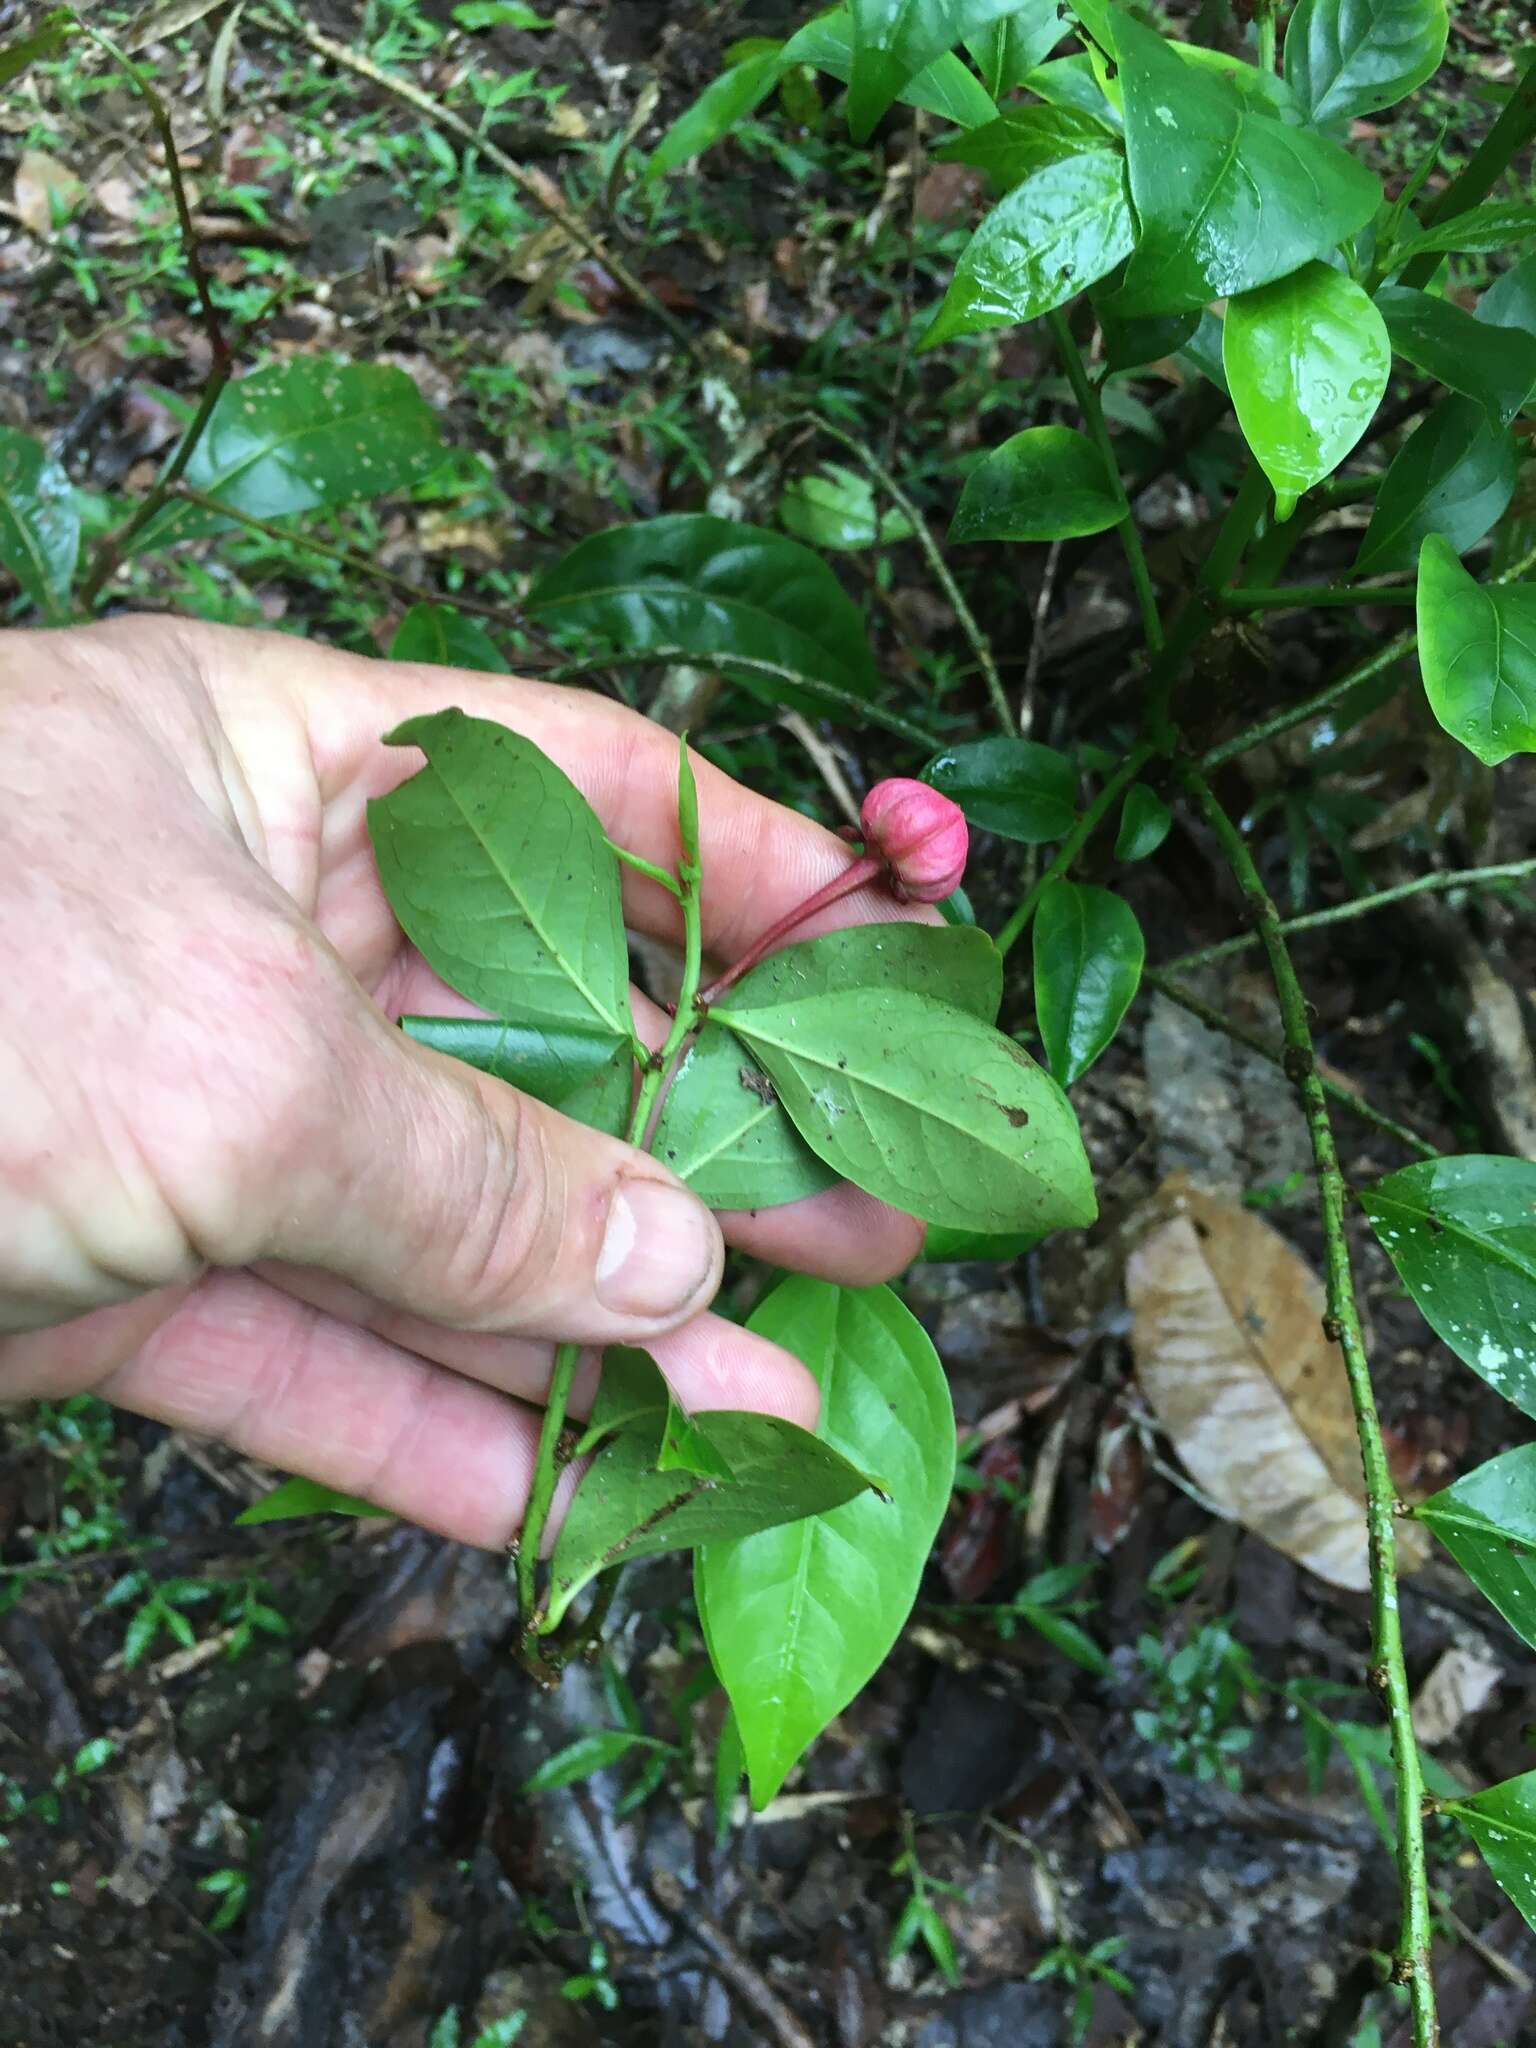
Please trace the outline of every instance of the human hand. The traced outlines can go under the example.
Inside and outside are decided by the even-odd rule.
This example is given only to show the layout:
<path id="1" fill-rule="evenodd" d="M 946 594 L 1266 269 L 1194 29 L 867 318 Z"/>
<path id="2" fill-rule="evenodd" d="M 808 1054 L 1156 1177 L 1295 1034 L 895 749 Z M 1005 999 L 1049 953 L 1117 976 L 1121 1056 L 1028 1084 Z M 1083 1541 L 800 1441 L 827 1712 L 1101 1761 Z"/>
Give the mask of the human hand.
<path id="1" fill-rule="evenodd" d="M 143 617 L 69 631 L 0 633 L 0 927 L 7 943 L 0 995 L 0 1400 L 90 1391 L 473 1543 L 502 1547 L 520 1522 L 537 1440 L 537 1416 L 556 1341 L 645 1343 L 688 1407 L 750 1407 L 813 1423 L 818 1393 L 798 1360 L 708 1312 L 727 1242 L 776 1263 L 859 1285 L 897 1272 L 918 1250 L 919 1226 L 846 1185 L 778 1210 L 715 1218 L 657 1162 L 403 1036 L 394 1017 L 465 1008 L 406 942 L 384 900 L 366 831 L 365 804 L 414 773 L 420 758 L 379 738 L 406 717 L 454 705 L 530 736 L 580 784 L 615 840 L 663 864 L 675 859 L 675 739 L 643 718 L 581 691 L 346 655 L 282 637 Z M 704 843 L 705 945 L 727 961 L 852 859 L 835 836 L 696 762 Z M 676 937 L 677 906 L 661 887 L 625 871 L 625 916 L 636 929 Z M 845 898 L 824 925 L 899 914 L 884 895 Z"/>

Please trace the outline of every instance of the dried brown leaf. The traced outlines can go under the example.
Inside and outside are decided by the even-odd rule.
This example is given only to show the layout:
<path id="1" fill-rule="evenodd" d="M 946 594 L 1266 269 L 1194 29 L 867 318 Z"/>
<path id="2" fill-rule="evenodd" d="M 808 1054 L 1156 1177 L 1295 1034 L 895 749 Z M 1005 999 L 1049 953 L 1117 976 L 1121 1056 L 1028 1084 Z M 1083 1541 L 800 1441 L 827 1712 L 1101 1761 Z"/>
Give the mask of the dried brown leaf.
<path id="1" fill-rule="evenodd" d="M 1432 1749 L 1451 1739 L 1466 1721 L 1482 1711 L 1505 1675 L 1503 1665 L 1469 1644 L 1454 1644 L 1446 1650 L 1427 1675 L 1412 1703 L 1412 1722 L 1418 1742 Z"/>
<path id="2" fill-rule="evenodd" d="M 56 220 L 67 219 L 76 209 L 84 195 L 84 187 L 72 171 L 56 158 L 41 150 L 31 149 L 22 154 L 14 179 L 13 204 L 16 217 L 38 238 L 49 238 L 54 231 Z"/>
<path id="3" fill-rule="evenodd" d="M 123 47 L 129 55 L 139 51 L 153 43 L 166 40 L 194 25 L 223 4 L 223 0 L 167 0 L 167 4 L 152 9 L 132 28 L 124 39 Z"/>
<path id="4" fill-rule="evenodd" d="M 1369 1583 L 1364 1492 L 1352 1407 L 1341 1352 L 1322 1332 L 1325 1294 L 1315 1274 L 1281 1236 L 1259 1217 L 1175 1174 L 1159 1192 L 1160 1219 L 1131 1255 L 1126 1276 L 1138 1377 L 1150 1404 L 1192 1476 L 1222 1511 L 1331 1584 L 1362 1591 Z M 1408 1529 L 1402 1547 L 1405 1566 L 1419 1561 L 1423 1552 Z"/>

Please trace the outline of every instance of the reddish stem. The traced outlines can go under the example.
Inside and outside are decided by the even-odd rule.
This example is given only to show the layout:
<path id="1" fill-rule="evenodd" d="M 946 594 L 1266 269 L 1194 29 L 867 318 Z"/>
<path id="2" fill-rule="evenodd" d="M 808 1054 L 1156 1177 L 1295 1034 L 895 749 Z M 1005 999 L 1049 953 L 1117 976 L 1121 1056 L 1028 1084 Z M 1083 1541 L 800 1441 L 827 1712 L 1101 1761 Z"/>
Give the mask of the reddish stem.
<path id="1" fill-rule="evenodd" d="M 734 964 L 723 972 L 697 999 L 701 1010 L 712 1004 L 768 954 L 780 946 L 789 933 L 811 916 L 881 876 L 885 865 L 878 855 L 867 853 L 854 862 L 839 876 L 814 893 L 763 934 Z"/>

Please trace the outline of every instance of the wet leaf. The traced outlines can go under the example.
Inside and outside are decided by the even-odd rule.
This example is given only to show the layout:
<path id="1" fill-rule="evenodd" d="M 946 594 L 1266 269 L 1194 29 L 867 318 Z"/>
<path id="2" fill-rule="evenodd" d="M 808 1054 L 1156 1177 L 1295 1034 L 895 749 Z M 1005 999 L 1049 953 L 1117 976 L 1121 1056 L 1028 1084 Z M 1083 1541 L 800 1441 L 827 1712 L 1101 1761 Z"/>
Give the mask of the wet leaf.
<path id="1" fill-rule="evenodd" d="M 1466 1574 L 1525 1642 L 1536 1648 L 1536 1445 L 1526 1444 L 1496 1456 L 1416 1507 L 1416 1518 L 1433 1532 Z"/>
<path id="2" fill-rule="evenodd" d="M 1230 298 L 1224 319 L 1223 358 L 1231 395 L 1246 441 L 1275 490 L 1277 520 L 1288 518 L 1302 492 L 1329 476 L 1364 434 L 1385 390 L 1391 371 L 1391 349 L 1383 319 L 1361 287 L 1325 264 L 1315 261 L 1280 281 Z"/>
<path id="3" fill-rule="evenodd" d="M 1103 359 L 1106 372 L 1111 374 L 1175 356 L 1196 335 L 1202 316 L 1196 309 L 1168 316 L 1124 318 L 1117 313 L 1111 296 L 1095 306 L 1103 339 Z"/>
<path id="4" fill-rule="evenodd" d="M 1420 553 L 1417 601 L 1419 659 L 1428 703 L 1439 725 L 1485 763 L 1495 766 L 1514 753 L 1536 751 L 1536 584 L 1480 585 L 1461 564 L 1449 542 L 1437 533 L 1425 538 Z"/>
<path id="5" fill-rule="evenodd" d="M 1331 1584 L 1362 1590 L 1369 1582 L 1363 1484 L 1353 1415 L 1341 1352 L 1323 1333 L 1323 1286 L 1283 1238 L 1259 1217 L 1207 1192 L 1177 1173 L 1164 1184 L 1159 1204 L 1164 1213 L 1128 1261 L 1126 1280 L 1138 1377 L 1149 1403 L 1194 1479 L 1222 1511 Z"/>
<path id="6" fill-rule="evenodd" d="M 1467 552 L 1499 520 L 1514 493 L 1517 465 L 1515 442 L 1509 430 L 1498 426 L 1475 400 L 1452 395 L 1434 406 L 1395 455 L 1379 488 L 1370 523 L 1353 567 L 1357 574 L 1414 566 L 1422 540 L 1430 533 L 1440 534 L 1458 555 Z"/>
<path id="7" fill-rule="evenodd" d="M 1011 12 L 985 26 L 965 31 L 964 42 L 990 94 L 996 99 L 1022 86 L 1032 70 L 1043 61 L 1067 31 L 1058 0 L 1015 0 Z"/>
<path id="8" fill-rule="evenodd" d="M 1479 402 L 1499 425 L 1508 425 L 1536 385 L 1536 336 L 1480 320 L 1453 302 L 1403 286 L 1386 286 L 1376 293 L 1375 302 L 1386 322 L 1394 350 L 1428 376 Z"/>
<path id="9" fill-rule="evenodd" d="M 40 442 L 11 428 L 0 426 L 0 564 L 16 578 L 24 594 L 40 609 L 55 619 L 66 613 L 79 550 L 81 527 L 73 491 L 63 467 L 49 457 Z"/>
<path id="10" fill-rule="evenodd" d="M 357 1497 L 342 1493 L 307 1478 L 293 1477 L 284 1481 L 236 1517 L 235 1526 L 253 1526 L 281 1520 L 300 1518 L 322 1513 L 336 1513 L 354 1517 L 383 1517 L 389 1512 Z"/>
<path id="11" fill-rule="evenodd" d="M 1472 1835 L 1497 1882 L 1530 1925 L 1536 1929 L 1536 1770 L 1513 1778 L 1471 1797 L 1450 1801 L 1450 1809 Z"/>
<path id="12" fill-rule="evenodd" d="M 627 1124 L 632 1095 L 633 1059 L 631 1044 L 604 1028 L 532 1024 L 490 1019 L 406 1015 L 400 1018 L 401 1029 L 415 1041 L 486 1072 L 589 1127 L 619 1136 Z"/>
<path id="13" fill-rule="evenodd" d="M 1164 800 L 1144 784 L 1134 784 L 1127 792 L 1122 808 L 1114 851 L 1115 859 L 1129 862 L 1146 858 L 1158 850 L 1171 828 L 1172 814 Z"/>
<path id="14" fill-rule="evenodd" d="M 998 108 L 977 78 L 953 52 L 947 51 L 906 82 L 895 96 L 902 102 L 968 128 L 996 117 Z M 854 62 L 854 32 L 850 6 L 845 3 L 811 20 L 791 38 L 782 51 L 786 65 L 808 65 L 824 71 L 846 84 L 850 80 Z"/>
<path id="15" fill-rule="evenodd" d="M 996 120 L 964 132 L 932 152 L 937 160 L 965 163 L 984 170 L 1001 193 L 1012 189 L 1034 172 L 1078 154 L 1106 150 L 1117 138 L 1101 121 L 1076 109 L 1056 107 L 1043 103 L 1029 103 L 1006 112 Z"/>
<path id="16" fill-rule="evenodd" d="M 489 673 L 510 674 L 510 666 L 484 628 L 471 617 L 449 605 L 422 602 L 411 607 L 400 622 L 389 648 L 388 658 L 399 661 L 417 661 Z"/>
<path id="17" fill-rule="evenodd" d="M 405 934 L 449 985 L 488 1012 L 526 1024 L 567 1025 L 629 1038 L 628 959 L 621 914 L 618 868 L 594 812 L 564 774 L 532 743 L 501 726 L 452 709 L 408 720 L 385 737 L 389 745 L 421 747 L 429 763 L 388 795 L 369 801 L 368 821 L 381 881 Z"/>
<path id="18" fill-rule="evenodd" d="M 651 1149 L 710 1206 L 719 1209 L 759 1209 L 798 1200 L 835 1184 L 838 1176 L 810 1150 L 777 1098 L 773 1085 L 740 1040 L 719 1024 L 708 1023 L 685 1058 L 666 1098 Z"/>
<path id="19" fill-rule="evenodd" d="M 991 938 L 973 926 L 931 926 L 901 921 L 851 926 L 789 945 L 768 956 L 728 992 L 732 1009 L 749 1009 L 852 988 L 905 988 L 964 1009 L 988 1024 L 995 1021 L 1001 1004 L 1002 960 Z"/>
<path id="20" fill-rule="evenodd" d="M 862 617 L 821 558 L 782 534 L 701 514 L 681 514 L 608 529 L 581 542 L 533 586 L 524 607 L 547 624 L 580 629 L 630 657 L 706 660 L 764 700 L 824 715 L 828 699 L 731 662 L 735 655 L 824 682 L 844 705 L 870 697 L 878 679 Z"/>
<path id="21" fill-rule="evenodd" d="M 1431 1160 L 1397 1171 L 1360 1196 L 1377 1237 L 1419 1309 L 1441 1340 L 1505 1399 L 1536 1416 L 1536 1162 L 1494 1155 L 1468 1155 Z"/>
<path id="22" fill-rule="evenodd" d="M 1399 269 L 1418 256 L 1433 253 L 1490 253 L 1528 240 L 1536 233 L 1536 205 L 1496 201 L 1475 206 L 1436 226 L 1413 235 L 1392 250 L 1393 269 Z"/>
<path id="23" fill-rule="evenodd" d="M 1059 306 L 1113 269 L 1132 249 L 1134 228 L 1126 191 L 1124 161 L 1116 150 L 1104 149 L 1072 155 L 1029 174 L 983 219 L 958 259 L 946 296 L 919 344 L 925 350 L 953 337 L 1020 323 Z"/>
<path id="24" fill-rule="evenodd" d="M 1289 127 L 1236 92 L 1222 77 L 1183 61 L 1162 37 L 1124 13 L 1115 15 L 1131 189 L 1142 229 L 1115 308 L 1122 317 L 1172 314 L 1269 283 L 1324 255 L 1371 218 L 1382 198 L 1379 181 L 1341 149 L 1308 130 Z"/>
<path id="25" fill-rule="evenodd" d="M 1043 541 L 1099 533 L 1118 523 L 1126 511 L 1096 448 L 1086 435 L 1061 425 L 1045 425 L 1025 429 L 982 458 L 968 474 L 948 534 L 952 543 L 988 539 Z"/>
<path id="26" fill-rule="evenodd" d="M 1035 1015 L 1051 1073 L 1066 1088 L 1080 1078 L 1111 1042 L 1140 984 L 1145 948 L 1140 926 L 1128 903 L 1109 889 L 1057 880 L 1043 891 L 1032 926 Z"/>
<path id="27" fill-rule="evenodd" d="M 1322 124 L 1368 114 L 1395 104 L 1431 76 L 1442 60 L 1448 33 L 1446 0 L 1301 0 L 1284 31 L 1284 77 L 1310 119 Z"/>
<path id="28" fill-rule="evenodd" d="M 864 141 L 908 82 L 951 49 L 963 37 L 983 29 L 1015 9 L 1019 0 L 848 0 L 853 39 L 848 98 L 849 126 L 855 141 Z"/>
<path id="29" fill-rule="evenodd" d="M 971 824 L 1024 844 L 1040 844 L 1063 837 L 1077 821 L 1077 772 L 1070 759 L 1056 750 L 1035 741 L 998 738 L 957 744 L 932 758 L 921 771 L 923 780 L 958 802 Z"/>
<path id="30" fill-rule="evenodd" d="M 1091 1175 L 1072 1110 L 1055 1082 L 1011 1041 L 967 1013 L 904 989 L 860 989 L 792 1000 L 780 1006 L 737 1010 L 723 1003 L 714 1014 L 742 1037 L 768 1072 L 800 1133 L 823 1160 L 856 1185 L 923 1220 L 991 1233 L 1084 1226 L 1096 1214 Z"/>
<path id="31" fill-rule="evenodd" d="M 1504 271 L 1481 295 L 1475 309 L 1475 317 L 1486 324 L 1515 328 L 1536 339 L 1536 251 Z"/>
<path id="32" fill-rule="evenodd" d="M 955 1431 L 947 1384 L 932 1343 L 914 1317 L 886 1287 L 853 1290 L 798 1276 L 780 1283 L 749 1320 L 748 1329 L 788 1348 L 815 1374 L 822 1391 L 821 1436 L 879 1473 L 888 1498 L 866 1492 L 833 1511 L 736 1542 L 709 1544 L 696 1559 L 695 1587 L 711 1659 L 729 1694 L 748 1763 L 754 1805 L 767 1805 L 798 1758 L 879 1668 L 907 1619 L 948 1501 L 954 1471 Z"/>

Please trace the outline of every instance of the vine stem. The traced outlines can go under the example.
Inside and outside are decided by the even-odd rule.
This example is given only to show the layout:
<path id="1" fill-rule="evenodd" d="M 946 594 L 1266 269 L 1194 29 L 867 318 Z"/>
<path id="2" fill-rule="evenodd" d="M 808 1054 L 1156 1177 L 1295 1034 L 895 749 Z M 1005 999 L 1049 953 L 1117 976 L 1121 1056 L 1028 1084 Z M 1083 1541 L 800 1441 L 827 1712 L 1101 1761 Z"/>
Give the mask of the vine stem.
<path id="1" fill-rule="evenodd" d="M 1172 753 L 1178 744 L 1178 732 L 1172 713 L 1173 694 L 1189 656 L 1222 619 L 1220 599 L 1271 500 L 1269 483 L 1257 463 L 1250 459 L 1237 491 L 1217 531 L 1209 555 L 1194 585 L 1168 627 L 1165 643 L 1153 657 L 1146 680 L 1147 709 L 1146 726 L 1159 752 Z"/>
<path id="2" fill-rule="evenodd" d="M 1134 587 L 1148 647 L 1154 655 L 1162 649 L 1163 633 L 1156 596 L 1131 502 L 1125 490 L 1104 415 L 1100 391 L 1089 375 L 1065 314 L 1056 309 L 1044 316 L 1059 358 L 1121 509 L 1117 528 Z"/>
<path id="3" fill-rule="evenodd" d="M 1536 858 L 1476 868 L 1431 873 L 1346 902 L 1285 920 L 1279 928 L 1285 937 L 1362 917 L 1397 902 L 1422 894 L 1444 892 L 1463 887 L 1487 887 L 1502 881 L 1526 879 L 1536 873 Z M 1261 934 L 1252 931 L 1181 956 L 1165 964 L 1167 974 L 1186 972 L 1262 944 Z"/>
<path id="4" fill-rule="evenodd" d="M 1400 1629 L 1393 1506 L 1396 1494 L 1383 1439 L 1356 1300 L 1345 1223 L 1346 1191 L 1334 1140 L 1326 1093 L 1317 1066 L 1306 1001 L 1287 948 L 1283 925 L 1245 840 L 1199 768 L 1190 764 L 1181 772 L 1185 788 L 1216 839 L 1248 905 L 1268 957 L 1283 1024 L 1286 1072 L 1298 1091 L 1309 1129 L 1324 1232 L 1327 1306 L 1324 1330 L 1340 1346 L 1352 1401 L 1365 1481 L 1372 1616 L 1372 1683 L 1384 1698 L 1391 1734 L 1396 1803 L 1397 1860 L 1403 1916 L 1394 1974 L 1409 1987 L 1416 2048 L 1438 2048 L 1439 2033 L 1430 1963 L 1431 1928 L 1423 1827 L 1424 1787 Z"/>
<path id="5" fill-rule="evenodd" d="M 1006 954 L 1029 926 L 1046 887 L 1064 875 L 1111 808 L 1159 749 L 1149 740 L 1137 746 L 1117 768 L 1065 838 L 1049 866 L 1017 906 L 994 940 L 1000 953 Z"/>

